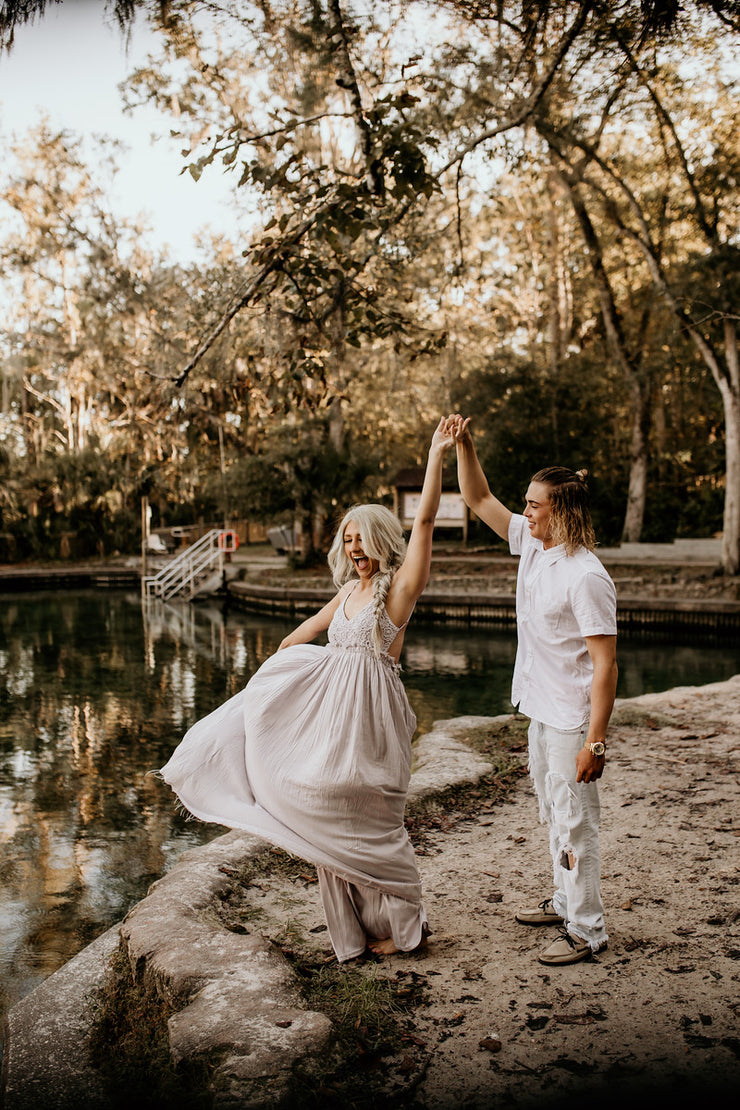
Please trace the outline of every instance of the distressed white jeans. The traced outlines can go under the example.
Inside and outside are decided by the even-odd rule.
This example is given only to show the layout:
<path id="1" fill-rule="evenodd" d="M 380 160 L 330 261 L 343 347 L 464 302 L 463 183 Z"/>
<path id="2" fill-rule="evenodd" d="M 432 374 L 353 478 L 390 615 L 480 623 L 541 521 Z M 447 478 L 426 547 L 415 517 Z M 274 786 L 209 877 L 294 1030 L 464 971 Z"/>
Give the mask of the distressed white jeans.
<path id="1" fill-rule="evenodd" d="M 600 806 L 597 782 L 576 782 L 576 756 L 585 743 L 588 731 L 588 721 L 577 730 L 560 730 L 532 719 L 529 729 L 529 769 L 539 803 L 540 819 L 548 828 L 553 867 L 554 893 L 552 900 L 555 911 L 563 918 L 570 933 L 588 942 L 594 951 L 607 942 L 600 888 L 599 816 Z"/>

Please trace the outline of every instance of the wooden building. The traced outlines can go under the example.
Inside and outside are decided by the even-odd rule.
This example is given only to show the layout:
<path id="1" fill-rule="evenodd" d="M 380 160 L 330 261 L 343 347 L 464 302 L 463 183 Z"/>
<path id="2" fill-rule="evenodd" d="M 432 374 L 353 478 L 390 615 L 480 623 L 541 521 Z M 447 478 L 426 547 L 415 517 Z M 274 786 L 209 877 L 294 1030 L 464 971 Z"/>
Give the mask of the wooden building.
<path id="1" fill-rule="evenodd" d="M 460 530 L 463 541 L 467 542 L 470 513 L 460 493 L 456 474 L 443 474 L 442 489 L 439 509 L 435 523 L 435 528 L 454 529 Z M 423 483 L 425 471 L 423 467 L 403 469 L 397 473 L 393 489 L 394 495 L 394 510 L 405 530 L 411 528 L 417 511 Z"/>

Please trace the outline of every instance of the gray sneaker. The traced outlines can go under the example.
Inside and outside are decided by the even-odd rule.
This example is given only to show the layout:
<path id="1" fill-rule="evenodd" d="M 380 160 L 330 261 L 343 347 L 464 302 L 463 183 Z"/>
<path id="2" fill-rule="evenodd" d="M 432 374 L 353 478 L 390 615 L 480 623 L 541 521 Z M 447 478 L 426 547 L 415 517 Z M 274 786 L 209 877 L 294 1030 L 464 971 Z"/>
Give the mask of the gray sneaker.
<path id="1" fill-rule="evenodd" d="M 522 924 L 538 926 L 559 925 L 564 925 L 564 919 L 553 909 L 552 899 L 546 899 L 537 906 L 538 907 L 521 909 L 516 913 L 515 917 L 516 921 Z"/>

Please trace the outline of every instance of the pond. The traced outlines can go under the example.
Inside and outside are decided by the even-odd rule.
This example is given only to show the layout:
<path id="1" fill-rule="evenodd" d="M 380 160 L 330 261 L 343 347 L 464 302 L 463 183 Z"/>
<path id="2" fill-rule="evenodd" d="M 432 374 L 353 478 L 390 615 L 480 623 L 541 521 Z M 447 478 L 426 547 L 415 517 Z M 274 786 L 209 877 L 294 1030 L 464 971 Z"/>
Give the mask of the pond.
<path id="1" fill-rule="evenodd" d="M 162 766 L 188 726 L 241 688 L 293 624 L 207 604 L 155 606 L 144 611 L 138 594 L 87 592 L 0 596 L 0 832 L 0 1015 L 125 913 L 184 850 L 223 833 L 223 828 L 186 821 L 176 813 L 170 790 L 147 772 Z M 435 720 L 469 714 L 490 716 L 512 711 L 508 697 L 515 649 L 513 632 L 435 626 L 411 625 L 403 658 L 403 678 L 422 732 Z M 737 646 L 644 643 L 621 640 L 619 696 L 627 697 L 684 684 L 701 684 L 729 677 L 737 671 Z"/>

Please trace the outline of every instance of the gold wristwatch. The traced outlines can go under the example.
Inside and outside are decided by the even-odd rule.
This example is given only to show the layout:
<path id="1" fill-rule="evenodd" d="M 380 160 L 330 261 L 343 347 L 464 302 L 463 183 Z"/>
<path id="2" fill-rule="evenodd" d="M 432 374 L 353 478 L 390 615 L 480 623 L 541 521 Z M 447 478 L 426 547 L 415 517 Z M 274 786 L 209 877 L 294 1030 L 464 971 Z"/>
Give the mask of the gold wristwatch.
<path id="1" fill-rule="evenodd" d="M 606 747 L 605 742 L 600 741 L 591 743 L 587 743 L 586 746 L 594 756 L 600 757 L 605 755 Z"/>

